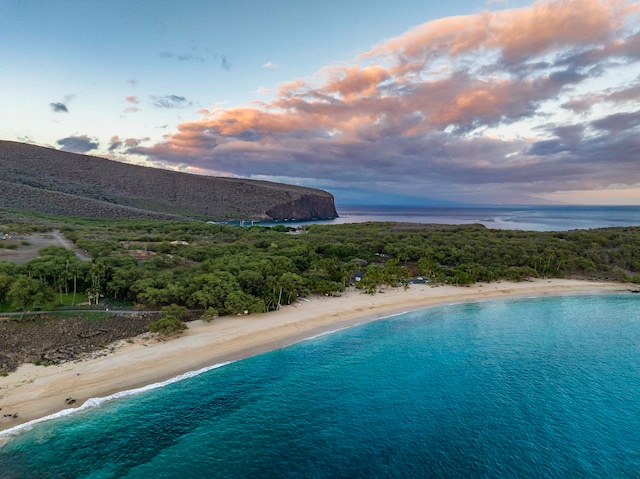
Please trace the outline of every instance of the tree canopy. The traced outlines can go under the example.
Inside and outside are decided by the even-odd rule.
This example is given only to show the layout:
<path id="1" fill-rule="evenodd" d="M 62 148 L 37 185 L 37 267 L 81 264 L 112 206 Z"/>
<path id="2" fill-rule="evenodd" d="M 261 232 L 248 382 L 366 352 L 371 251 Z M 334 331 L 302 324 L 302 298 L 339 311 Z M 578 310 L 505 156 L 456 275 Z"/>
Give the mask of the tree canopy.
<path id="1" fill-rule="evenodd" d="M 63 224 L 62 232 L 95 259 L 89 262 L 79 260 L 67 249 L 51 247 L 40 250 L 40 257 L 21 265 L 12 265 L 0 261 L 0 305 L 10 302 L 14 308 L 29 309 L 49 299 L 54 290 L 60 298 L 76 291 L 88 294 L 90 301 L 100 304 L 110 300 L 124 301 L 151 308 L 173 305 L 210 311 L 214 315 L 254 313 L 273 310 L 311 293 L 335 294 L 352 285 L 372 294 L 384 287 L 401 287 L 418 278 L 434 283 L 465 284 L 502 279 L 520 281 L 535 277 L 572 277 L 640 282 L 640 226 L 557 232 L 531 232 L 488 229 L 478 225 L 433 225 L 390 223 L 367 223 L 336 225 L 314 225 L 298 230 L 287 227 L 243 227 L 201 223 L 175 223 L 160 221 L 86 221 Z"/>

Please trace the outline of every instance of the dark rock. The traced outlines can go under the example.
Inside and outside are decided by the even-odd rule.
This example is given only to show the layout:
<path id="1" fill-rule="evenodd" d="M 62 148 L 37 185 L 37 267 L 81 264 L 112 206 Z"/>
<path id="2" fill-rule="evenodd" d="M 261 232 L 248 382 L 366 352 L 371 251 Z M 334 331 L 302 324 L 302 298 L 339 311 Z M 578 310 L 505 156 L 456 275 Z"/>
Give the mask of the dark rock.
<path id="1" fill-rule="evenodd" d="M 33 362 L 34 358 L 55 364 L 76 359 L 94 351 L 98 350 L 115 341 L 136 336 L 145 332 L 148 324 L 158 318 L 156 314 L 132 314 L 128 315 L 115 315 L 95 321 L 88 321 L 80 316 L 62 319 L 43 316 L 37 323 L 0 322 L 0 371 L 12 371 L 23 362 Z M 107 349 L 104 354 L 111 350 Z"/>
<path id="2" fill-rule="evenodd" d="M 296 199 L 281 203 L 267 210 L 265 214 L 276 220 L 283 220 L 287 219 L 294 220 L 300 220 L 334 218 L 338 216 L 337 212 L 335 208 L 333 196 L 328 194 L 326 196 L 312 195 L 305 194 Z"/>

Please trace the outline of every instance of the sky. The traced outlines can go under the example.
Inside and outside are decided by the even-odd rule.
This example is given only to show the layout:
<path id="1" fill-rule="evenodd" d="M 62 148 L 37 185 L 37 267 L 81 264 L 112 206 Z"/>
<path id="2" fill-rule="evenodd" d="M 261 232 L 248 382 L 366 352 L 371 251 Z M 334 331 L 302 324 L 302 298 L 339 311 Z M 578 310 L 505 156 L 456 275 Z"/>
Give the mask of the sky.
<path id="1" fill-rule="evenodd" d="M 467 0 L 463 1 L 389 0 L 189 0 L 0 0 L 0 138 L 128 162 L 198 174 L 258 179 L 321 188 L 334 194 L 337 204 L 640 204 L 640 2 L 621 0 Z"/>

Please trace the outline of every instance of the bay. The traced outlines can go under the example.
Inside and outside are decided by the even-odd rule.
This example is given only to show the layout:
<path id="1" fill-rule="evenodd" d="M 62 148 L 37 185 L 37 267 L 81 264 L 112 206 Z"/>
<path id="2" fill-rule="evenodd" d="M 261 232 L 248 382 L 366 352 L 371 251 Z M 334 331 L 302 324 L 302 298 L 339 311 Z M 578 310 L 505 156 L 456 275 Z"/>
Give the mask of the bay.
<path id="1" fill-rule="evenodd" d="M 635 477 L 640 467 L 640 297 L 629 295 L 558 297 L 462 304 L 409 313 L 303 341 L 293 346 L 212 369 L 197 376 L 129 397 L 105 402 L 93 410 L 36 425 L 0 449 L 0 478 L 48 478 L 363 477 L 473 477 L 576 478 Z"/>

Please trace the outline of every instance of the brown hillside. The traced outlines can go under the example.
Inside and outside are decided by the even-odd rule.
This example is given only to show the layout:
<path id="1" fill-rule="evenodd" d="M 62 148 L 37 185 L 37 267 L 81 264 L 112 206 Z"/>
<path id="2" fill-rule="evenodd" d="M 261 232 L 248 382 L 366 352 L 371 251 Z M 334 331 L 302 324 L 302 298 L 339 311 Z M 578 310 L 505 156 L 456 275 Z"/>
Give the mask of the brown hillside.
<path id="1" fill-rule="evenodd" d="M 187 217 L 216 220 L 251 219 L 298 219 L 337 217 L 332 195 L 322 190 L 260 181 L 202 176 L 128 164 L 91 156 L 71 153 L 16 142 L 0 141 L 0 207 L 59 215 L 84 217 L 177 219 Z"/>

